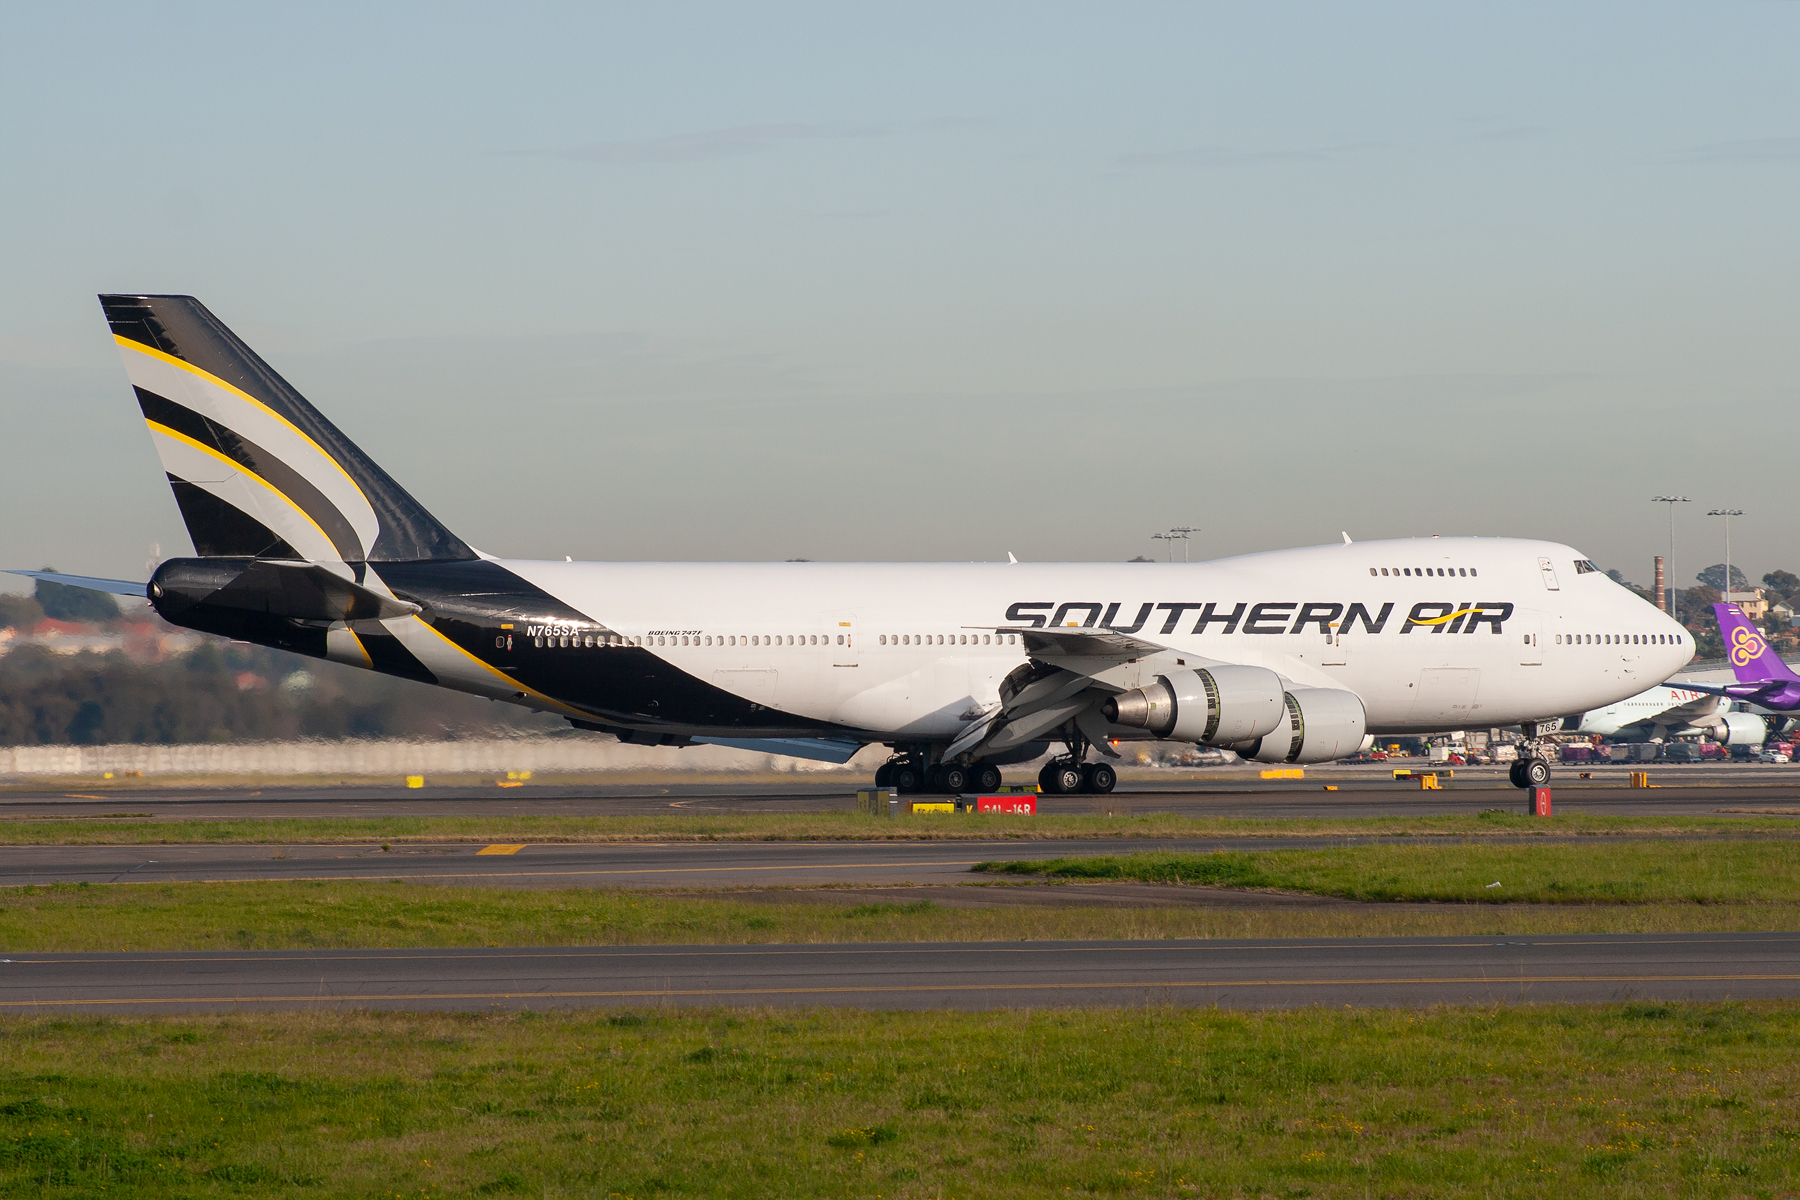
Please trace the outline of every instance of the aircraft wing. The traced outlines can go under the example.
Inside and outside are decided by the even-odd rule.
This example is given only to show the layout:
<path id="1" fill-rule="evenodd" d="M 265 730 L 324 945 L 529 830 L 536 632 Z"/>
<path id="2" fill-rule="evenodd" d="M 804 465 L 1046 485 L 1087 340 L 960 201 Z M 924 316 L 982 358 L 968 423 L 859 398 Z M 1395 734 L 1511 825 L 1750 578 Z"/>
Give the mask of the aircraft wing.
<path id="1" fill-rule="evenodd" d="M 748 739 L 705 737 L 695 737 L 690 740 L 697 744 L 714 745 L 758 752 L 810 759 L 836 764 L 844 764 L 863 747 L 864 742 L 842 738 L 778 738 Z"/>
<path id="2" fill-rule="evenodd" d="M 983 627 L 997 632 L 1018 634 L 1029 657 L 1037 661 L 1050 663 L 1080 674 L 1098 674 L 1116 665 L 1141 659 L 1170 650 L 1167 646 L 1113 630 L 1100 628 L 1047 628 Z"/>
<path id="3" fill-rule="evenodd" d="M 66 574 L 46 571 L 8 570 L 9 573 L 51 583 L 133 597 L 143 599 L 147 597 L 147 587 L 145 583 Z"/>
<path id="4" fill-rule="evenodd" d="M 1016 748 L 1071 720 L 1105 754 L 1117 757 L 1107 744 L 1108 727 L 1098 708 L 1107 696 L 1124 690 L 1095 678 L 1118 666 L 1173 651 L 1171 647 L 1105 628 L 1022 628 L 1016 627 L 983 627 L 1018 634 L 1031 662 L 1003 683 L 1000 706 L 976 720 L 958 736 L 944 752 L 946 760 L 970 752 L 995 753 Z M 1194 666 L 1218 665 L 1212 660 L 1194 658 L 1187 660 Z"/>

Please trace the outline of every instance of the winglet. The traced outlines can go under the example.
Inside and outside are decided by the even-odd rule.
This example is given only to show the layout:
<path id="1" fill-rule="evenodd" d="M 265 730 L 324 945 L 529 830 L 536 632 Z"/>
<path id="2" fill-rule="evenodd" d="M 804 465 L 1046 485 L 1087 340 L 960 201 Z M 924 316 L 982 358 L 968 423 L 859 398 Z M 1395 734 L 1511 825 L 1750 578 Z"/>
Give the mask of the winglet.
<path id="1" fill-rule="evenodd" d="M 1353 544 L 1350 535 L 1345 531 L 1341 531 L 1344 546 Z"/>
<path id="2" fill-rule="evenodd" d="M 1008 556 L 1009 564 L 1017 565 L 1018 561 L 1012 552 L 1008 551 Z"/>

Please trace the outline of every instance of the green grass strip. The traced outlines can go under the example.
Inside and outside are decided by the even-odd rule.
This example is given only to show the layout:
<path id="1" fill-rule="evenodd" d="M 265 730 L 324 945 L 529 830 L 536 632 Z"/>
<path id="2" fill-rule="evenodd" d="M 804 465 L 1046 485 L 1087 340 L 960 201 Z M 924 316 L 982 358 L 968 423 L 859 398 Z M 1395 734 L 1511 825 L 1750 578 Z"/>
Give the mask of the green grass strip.
<path id="1" fill-rule="evenodd" d="M 1800 821 L 1790 817 L 1654 816 L 1601 816 L 1572 814 L 1544 820 L 1498 811 L 1470 815 L 1295 819 L 1201 818 L 1162 814 L 1114 817 L 1073 815 L 1007 817 L 952 814 L 873 818 L 852 813 L 681 815 L 642 817 L 485 816 L 449 817 L 191 819 L 94 818 L 59 820 L 0 820 L 0 844 L 104 844 L 315 843 L 405 841 L 520 842 L 897 840 L 1029 840 L 1075 838 L 1145 838 L 1327 836 L 1358 837 L 1390 836 L 1431 837 L 1728 834 L 1758 833 L 1800 836 Z M 155 801 L 135 796 L 121 811 L 156 813 Z"/>
<path id="2" fill-rule="evenodd" d="M 1482 903 L 1589 904 L 1793 902 L 1800 899 L 1800 842 L 1788 840 L 1644 841 L 1555 844 L 1365 845 L 1326 849 L 1198 854 L 1158 853 L 980 863 L 974 871 L 1068 879 L 1122 880 L 1270 889 L 1357 900 Z"/>
<path id="3" fill-rule="evenodd" d="M 788 1010 L 584 1012 L 551 1016 L 317 1013 L 150 1018 L 0 1019 L 0 1194 L 38 1197 L 459 1196 L 1007 1198 L 1024 1196 L 1434 1198 L 1777 1197 L 1791 1195 L 1800 1172 L 1800 1004 L 1687 1005 L 1644 1002 L 1611 1006 L 1243 1013 L 1169 1009 L 894 1013 Z"/>
<path id="4" fill-rule="evenodd" d="M 263 881 L 238 883 L 68 884 L 0 892 L 0 951 L 29 952 L 593 945 L 1007 941 L 1111 939 L 1368 937 L 1734 931 L 1800 928 L 1800 902 L 1606 905 L 1381 905 L 1112 908 L 1079 904 L 1079 884 L 1060 887 L 1070 904 L 1002 905 L 1004 889 L 970 888 L 959 894 L 992 907 L 956 907 L 882 890 L 794 891 L 790 900 L 594 889 L 514 890 L 359 881 Z"/>

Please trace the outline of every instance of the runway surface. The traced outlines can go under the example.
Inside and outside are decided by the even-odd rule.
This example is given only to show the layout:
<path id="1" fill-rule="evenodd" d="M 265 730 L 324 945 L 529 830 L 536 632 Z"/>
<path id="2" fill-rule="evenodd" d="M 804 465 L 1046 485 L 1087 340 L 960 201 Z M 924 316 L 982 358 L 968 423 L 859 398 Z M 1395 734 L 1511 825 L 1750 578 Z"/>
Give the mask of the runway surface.
<path id="1" fill-rule="evenodd" d="M 332 951 L 18 955 L 0 963 L 0 1012 L 155 1012 L 361 1008 L 428 1010 L 548 1009 L 615 1006 L 839 1006 L 878 1009 L 965 1009 L 1149 1003 L 1259 1009 L 1319 1005 L 1395 1006 L 1509 1002 L 1591 1002 L 1792 998 L 1800 994 L 1800 933 L 1538 937 L 1534 939 L 1448 938 L 848 945 L 691 946 L 420 951 Z"/>
<path id="2" fill-rule="evenodd" d="M 304 786 L 154 786 L 116 781 L 0 789 L 0 841 L 6 819 L 99 818 L 128 813 L 115 819 L 233 819 L 317 817 L 488 816 L 639 816 L 853 812 L 858 781 L 690 782 L 678 778 L 650 783 L 538 782 L 503 788 L 493 782 L 436 784 L 412 790 L 399 783 Z M 1250 769 L 1182 771 L 1124 780 L 1111 796 L 1040 797 L 1040 810 L 1049 815 L 1171 813 L 1195 817 L 1308 818 L 1439 815 L 1524 806 L 1523 793 L 1509 785 L 1500 768 L 1457 768 L 1444 790 L 1430 793 L 1393 779 L 1391 768 L 1379 765 L 1308 767 L 1304 781 L 1262 780 Z M 1628 767 L 1594 767 L 1585 781 L 1575 769 L 1559 768 L 1553 784 L 1557 805 L 1565 811 L 1617 815 L 1705 815 L 1745 810 L 1800 818 L 1800 766 L 1742 764 L 1650 768 L 1654 789 L 1627 788 Z"/>

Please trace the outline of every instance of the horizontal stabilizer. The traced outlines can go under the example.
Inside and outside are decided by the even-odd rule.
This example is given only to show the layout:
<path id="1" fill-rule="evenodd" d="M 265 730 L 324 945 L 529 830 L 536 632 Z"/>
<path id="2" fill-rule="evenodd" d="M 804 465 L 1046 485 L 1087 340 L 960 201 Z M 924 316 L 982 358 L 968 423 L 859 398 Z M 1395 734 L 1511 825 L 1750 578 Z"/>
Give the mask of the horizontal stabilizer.
<path id="1" fill-rule="evenodd" d="M 845 763 L 862 748 L 863 743 L 847 739 L 821 738 L 782 738 L 748 739 L 701 737 L 694 737 L 690 740 L 696 744 L 705 744 L 840 764 Z"/>
<path id="2" fill-rule="evenodd" d="M 1786 707 L 1780 701 L 1784 698 L 1783 693 L 1792 686 L 1788 681 L 1776 679 L 1752 683 L 1733 684 L 1724 686 L 1701 684 L 1683 681 L 1666 685 L 1722 698 L 1775 707 Z"/>
<path id="3" fill-rule="evenodd" d="M 311 622 L 351 622 L 407 616 L 422 611 L 417 604 L 376 593 L 317 564 L 263 560 L 175 559 L 164 562 L 150 585 L 160 611 L 177 612 L 189 605 L 201 603 Z"/>
<path id="4" fill-rule="evenodd" d="M 51 583 L 143 599 L 147 597 L 147 585 L 138 582 L 72 575 L 44 571 L 8 570 L 9 573 Z"/>

